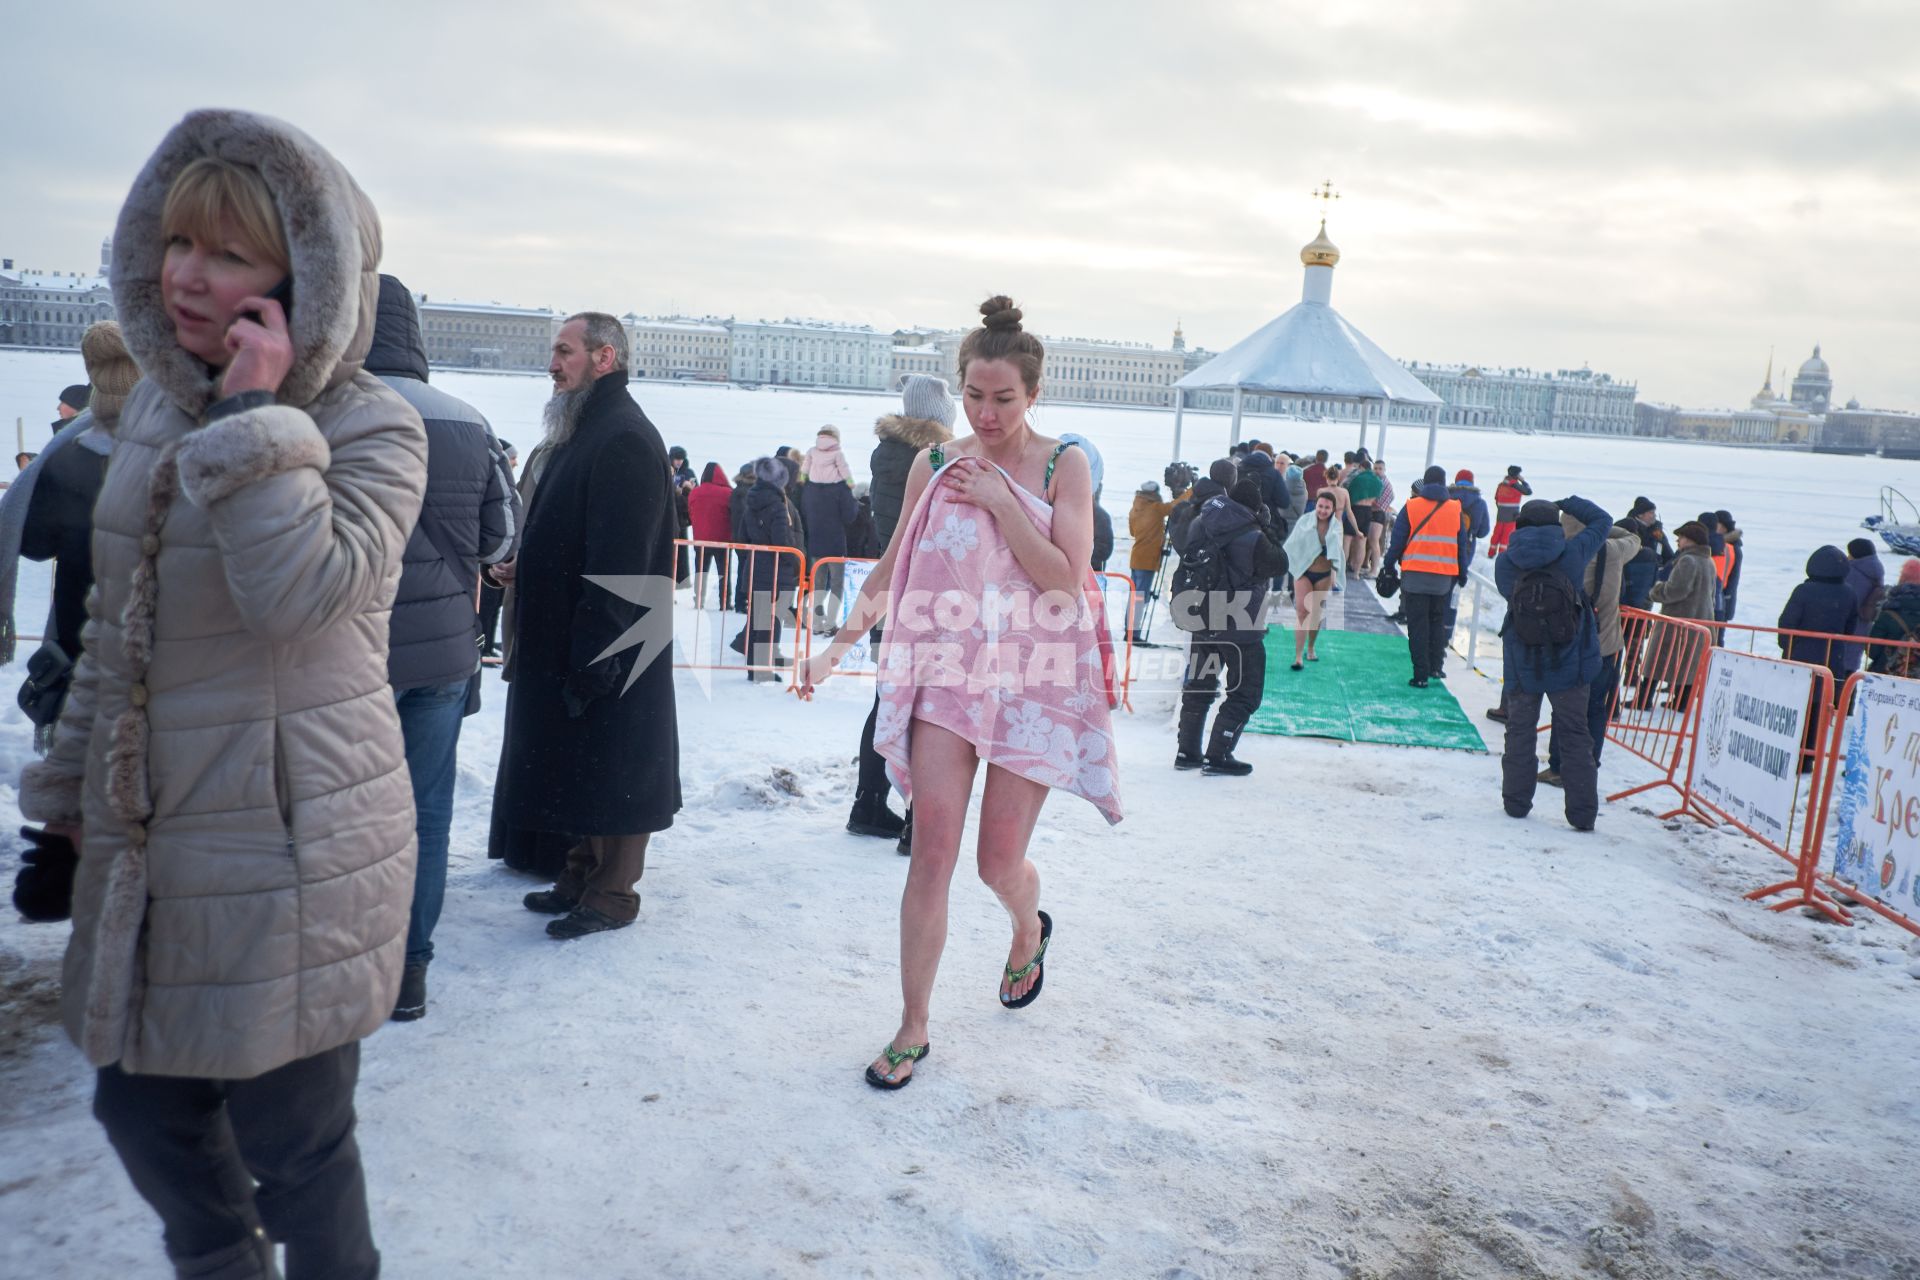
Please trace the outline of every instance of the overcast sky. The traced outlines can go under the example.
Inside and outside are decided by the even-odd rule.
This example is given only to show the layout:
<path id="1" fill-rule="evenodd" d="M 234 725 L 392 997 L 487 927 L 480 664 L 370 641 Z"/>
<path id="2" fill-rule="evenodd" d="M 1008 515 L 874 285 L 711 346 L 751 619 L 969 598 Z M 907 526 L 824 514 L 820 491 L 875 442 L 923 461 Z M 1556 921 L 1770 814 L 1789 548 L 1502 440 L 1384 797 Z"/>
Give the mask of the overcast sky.
<path id="1" fill-rule="evenodd" d="M 1821 341 L 1841 399 L 1920 410 L 1920 3 L 1885 2 L 1425 0 L 1414 3 L 859 2 L 388 3 L 275 6 L 73 2 L 19 7 L 5 19 L 12 90 L 0 122 L 0 250 L 24 267 L 88 270 L 136 169 L 174 119 L 197 105 L 245 106 L 294 121 L 343 159 L 383 214 L 387 269 L 431 296 L 527 305 L 960 326 L 989 292 L 1013 293 L 1040 332 L 1167 342 L 1177 316 L 1191 343 L 1221 350 L 1299 299 L 1299 249 L 1318 226 L 1310 189 L 1327 178 L 1341 191 L 1328 230 L 1342 250 L 1333 303 L 1398 358 L 1604 371 L 1639 384 L 1642 397 L 1691 405 L 1743 404 L 1759 384 L 1771 344 L 1790 371 Z"/>

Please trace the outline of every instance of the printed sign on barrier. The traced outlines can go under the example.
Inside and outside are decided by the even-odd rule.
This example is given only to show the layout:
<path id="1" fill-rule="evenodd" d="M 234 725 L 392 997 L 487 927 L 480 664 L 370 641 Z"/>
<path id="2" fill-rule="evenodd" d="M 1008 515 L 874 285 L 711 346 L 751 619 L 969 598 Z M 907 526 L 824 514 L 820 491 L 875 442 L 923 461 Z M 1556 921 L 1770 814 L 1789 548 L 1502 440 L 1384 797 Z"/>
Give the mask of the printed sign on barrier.
<path id="1" fill-rule="evenodd" d="M 1847 726 L 1844 769 L 1839 778 L 1838 823 L 1831 874 L 1907 914 L 1920 907 L 1920 681 L 1880 675 L 1865 675 L 1856 686 L 1855 708 Z"/>
<path id="2" fill-rule="evenodd" d="M 838 614 L 834 620 L 836 628 L 847 620 L 853 603 L 858 596 L 874 566 L 874 562 L 851 560 L 842 565 L 844 579 Z M 840 672 L 869 672 L 877 670 L 877 657 L 870 633 L 861 637 L 842 657 L 834 669 Z"/>
<path id="3" fill-rule="evenodd" d="M 1713 650 L 1704 689 L 1693 790 L 1702 798 L 1776 847 L 1786 849 L 1791 834 L 1803 732 L 1812 690 L 1813 670 L 1804 665 L 1771 660 L 1721 649 Z"/>

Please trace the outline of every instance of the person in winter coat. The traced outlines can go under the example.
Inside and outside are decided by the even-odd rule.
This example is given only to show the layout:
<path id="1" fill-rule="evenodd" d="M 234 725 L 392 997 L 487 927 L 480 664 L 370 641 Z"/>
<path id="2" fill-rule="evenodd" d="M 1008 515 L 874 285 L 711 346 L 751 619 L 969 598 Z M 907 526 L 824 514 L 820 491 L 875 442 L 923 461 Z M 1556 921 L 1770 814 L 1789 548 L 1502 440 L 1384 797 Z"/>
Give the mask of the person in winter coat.
<path id="1" fill-rule="evenodd" d="M 902 384 L 902 412 L 881 417 L 875 424 L 875 433 L 880 441 L 870 457 L 871 489 L 876 530 L 882 548 L 891 542 L 893 530 L 902 513 L 901 506 L 911 465 L 921 450 L 952 440 L 956 409 L 944 379 L 918 374 L 908 376 Z"/>
<path id="2" fill-rule="evenodd" d="M 666 446 L 628 389 L 629 342 L 618 320 L 602 312 L 569 316 L 554 337 L 549 369 L 555 391 L 543 414 L 552 451 L 527 514 L 523 544 L 510 575 L 517 588 L 515 651 L 494 798 L 495 818 L 509 831 L 572 839 L 566 862 L 551 889 L 527 894 L 522 903 L 531 911 L 562 917 L 547 924 L 547 935 L 564 941 L 632 924 L 651 834 L 669 827 L 681 803 L 676 711 L 670 660 L 676 503 Z"/>
<path id="3" fill-rule="evenodd" d="M 1097 490 L 1094 495 L 1093 517 L 1094 523 L 1094 540 L 1091 552 L 1090 567 L 1096 572 L 1104 572 L 1113 552 L 1115 543 L 1113 527 L 1110 515 L 1101 504 L 1101 494 Z"/>
<path id="4" fill-rule="evenodd" d="M 733 539 L 731 512 L 733 489 L 723 468 L 715 461 L 704 466 L 698 486 L 687 496 L 693 540 L 697 543 L 725 544 Z M 705 595 L 705 585 L 711 573 L 715 581 L 715 608 L 726 607 L 728 576 L 728 549 L 723 545 L 698 546 L 698 552 L 693 603 L 700 608 Z"/>
<path id="5" fill-rule="evenodd" d="M 1722 539 L 1727 555 L 1727 566 L 1722 578 L 1722 595 L 1720 621 L 1733 621 L 1737 607 L 1737 598 L 1744 562 L 1744 548 L 1742 535 L 1729 511 L 1722 510 L 1712 513 L 1713 523 L 1708 526 Z M 1714 554 L 1721 554 L 1717 547 Z"/>
<path id="6" fill-rule="evenodd" d="M 812 623 L 817 632 L 837 624 L 844 581 L 844 563 L 817 564 L 821 559 L 845 557 L 848 553 L 847 528 L 858 513 L 858 502 L 853 495 L 850 482 L 844 478 L 824 478 L 842 473 L 846 467 L 835 439 L 832 450 L 817 448 L 808 455 L 810 466 L 818 462 L 822 471 L 811 473 L 807 482 L 799 488 L 798 503 L 804 528 L 805 550 L 810 564 L 815 564 L 812 576 L 817 608 Z"/>
<path id="7" fill-rule="evenodd" d="M 1140 626 L 1140 620 L 1167 552 L 1166 521 L 1182 498 L 1162 501 L 1162 489 L 1157 481 L 1147 480 L 1137 490 L 1129 515 L 1129 527 L 1132 543 L 1129 558 L 1129 569 L 1134 589 L 1133 614 L 1128 623 L 1129 632 L 1136 643 L 1145 641 L 1146 637 Z"/>
<path id="8" fill-rule="evenodd" d="M 875 433 L 880 440 L 870 456 L 871 485 L 870 490 L 877 554 L 884 555 L 901 515 L 909 474 L 920 451 L 952 440 L 957 409 L 944 379 L 915 373 L 902 380 L 902 413 L 882 417 L 876 422 Z M 911 854 L 910 810 L 906 817 L 893 813 L 887 802 L 891 789 L 884 760 L 873 747 L 880 699 L 878 693 L 862 729 L 855 800 L 846 825 L 850 834 L 895 839 L 898 854 Z"/>
<path id="9" fill-rule="evenodd" d="M 136 1188 L 161 1217 L 169 1259 L 179 1275 L 274 1275 L 274 1242 L 285 1244 L 289 1274 L 371 1278 L 378 1272 L 354 1127 L 359 1040 L 388 1020 L 401 979 L 415 854 L 414 815 L 398 716 L 386 676 L 388 616 L 426 481 L 426 437 L 418 413 L 361 367 L 373 332 L 381 239 L 377 214 L 343 167 L 306 134 L 269 117 L 212 109 L 193 112 L 171 130 L 135 179 L 112 237 L 111 283 L 126 343 L 145 375 L 126 403 L 94 515 L 94 589 L 82 658 L 48 758 L 27 767 L 18 796 L 24 814 L 60 827 L 80 849 L 61 999 L 67 1030 L 97 1073 L 94 1108 Z M 290 282 L 292 314 L 273 292 Z"/>
<path id="10" fill-rule="evenodd" d="M 1507 467 L 1506 475 L 1495 490 L 1496 519 L 1489 547 L 1489 556 L 1497 556 L 1504 549 L 1516 528 L 1521 505 L 1532 493 L 1531 487 L 1521 476 L 1522 469 L 1518 464 Z"/>
<path id="11" fill-rule="evenodd" d="M 1848 563 L 1847 583 L 1858 601 L 1855 632 L 1861 635 L 1867 634 L 1886 594 L 1885 569 L 1873 542 L 1864 538 L 1855 538 L 1847 545 Z M 1864 652 L 1863 646 L 1853 644 L 1850 649 L 1849 669 L 1858 669 Z"/>
<path id="12" fill-rule="evenodd" d="M 675 444 L 668 451 L 676 509 L 675 538 L 682 540 L 687 538 L 690 527 L 689 497 L 697 482 L 685 449 Z M 681 586 L 687 585 L 690 576 L 691 560 L 686 546 L 675 546 L 676 583 Z"/>
<path id="13" fill-rule="evenodd" d="M 1305 473 L 1297 462 L 1292 462 L 1284 467 L 1283 479 L 1288 491 L 1290 521 L 1288 526 L 1291 531 L 1291 520 L 1303 518 L 1311 505 Z"/>
<path id="14" fill-rule="evenodd" d="M 1778 636 L 1779 645 L 1786 660 L 1827 667 L 1833 674 L 1836 688 L 1856 668 L 1860 646 L 1838 643 L 1827 637 L 1855 634 L 1860 610 L 1859 597 L 1849 583 L 1849 562 L 1844 550 L 1829 544 L 1814 550 L 1806 565 L 1806 579 L 1794 588 L 1776 623 L 1781 630 L 1811 632 L 1817 635 Z"/>
<path id="15" fill-rule="evenodd" d="M 1904 642 L 1920 642 L 1920 560 L 1908 559 L 1903 562 L 1895 585 L 1888 590 L 1867 633 L 1874 642 L 1866 646 L 1872 673 L 1905 677 L 1920 677 L 1920 647 Z"/>
<path id="16" fill-rule="evenodd" d="M 1279 532 L 1264 503 L 1258 483 L 1252 477 L 1238 481 L 1227 495 L 1209 499 L 1194 517 L 1186 537 L 1189 554 L 1203 549 L 1223 557 L 1224 586 L 1204 593 L 1202 600 L 1173 600 L 1172 609 L 1199 617 L 1203 627 L 1193 631 L 1182 689 L 1177 734 L 1176 769 L 1199 769 L 1209 775 L 1246 776 L 1253 768 L 1232 753 L 1246 725 L 1263 700 L 1265 675 L 1266 598 L 1271 580 L 1285 568 L 1286 558 Z M 1202 753 L 1201 740 L 1209 709 L 1223 680 L 1226 694 Z"/>
<path id="17" fill-rule="evenodd" d="M 857 559 L 877 559 L 885 549 L 879 542 L 872 511 L 871 494 L 868 481 L 856 481 L 851 486 L 857 505 L 856 514 L 847 529 L 847 556 Z"/>
<path id="18" fill-rule="evenodd" d="M 793 614 L 792 594 L 801 577 L 799 557 L 762 549 L 743 555 L 748 562 L 743 574 L 750 579 L 749 620 L 733 641 L 734 648 L 748 657 L 748 680 L 755 682 L 779 682 L 770 668 L 785 664 L 778 651 L 783 621 Z M 754 461 L 755 484 L 734 502 L 741 509 L 742 539 L 753 546 L 799 548 L 801 541 L 787 487 L 792 478 L 785 459 L 763 458 Z"/>
<path id="19" fill-rule="evenodd" d="M 1651 600 L 1661 605 L 1661 617 L 1712 622 L 1719 591 L 1708 545 L 1708 531 L 1697 521 L 1688 521 L 1674 532 L 1678 548 L 1667 578 L 1652 586 Z M 1669 684 L 1669 707 L 1684 711 L 1690 700 L 1693 679 L 1703 650 L 1703 638 L 1690 629 L 1655 627 L 1650 632 L 1633 707 L 1644 710 L 1653 708 L 1658 685 L 1664 680 Z"/>
<path id="20" fill-rule="evenodd" d="M 745 528 L 746 507 L 743 496 L 756 484 L 754 464 L 749 462 L 742 466 L 733 478 L 729 516 L 731 541 L 738 544 L 746 543 Z M 748 612 L 749 571 L 752 561 L 746 552 L 736 552 L 732 611 L 744 615 Z"/>
<path id="21" fill-rule="evenodd" d="M 424 1017 L 427 1005 L 426 973 L 434 953 L 432 938 L 444 899 L 461 719 L 479 709 L 476 589 L 481 567 L 507 561 L 515 552 L 523 517 L 508 465 L 485 417 L 468 404 L 429 385 L 426 346 L 412 296 L 396 277 L 381 275 L 373 339 L 363 366 L 420 413 L 428 436 L 428 474 L 421 514 L 409 537 L 389 625 L 389 681 L 394 690 L 414 800 L 418 856 L 401 990 L 392 1017 L 401 1022 Z"/>
<path id="22" fill-rule="evenodd" d="M 1659 518 L 1656 506 L 1650 499 L 1643 496 L 1635 498 L 1628 514 L 1616 522 L 1617 526 L 1634 533 L 1640 539 L 1640 548 L 1623 573 L 1621 600 L 1622 606 L 1648 610 L 1652 604 L 1652 587 L 1671 563 L 1674 553 Z"/>
<path id="23" fill-rule="evenodd" d="M 1503 629 L 1503 659 L 1508 707 L 1502 767 L 1502 802 L 1508 817 L 1523 818 L 1530 813 L 1538 780 L 1537 728 L 1543 699 L 1551 703 L 1553 726 L 1561 745 L 1561 777 L 1568 823 L 1578 831 L 1592 831 L 1598 814 L 1597 772 L 1589 719 L 1588 688 L 1602 673 L 1598 625 L 1581 586 L 1590 563 L 1603 547 L 1612 517 L 1593 502 L 1571 495 L 1558 503 L 1535 499 L 1524 504 L 1504 552 L 1495 563 L 1495 583 L 1510 607 Z M 1550 632 L 1566 624 L 1572 637 L 1565 643 L 1532 643 L 1528 624 L 1536 607 L 1545 608 L 1537 619 Z M 1572 516 L 1581 528 L 1571 536 L 1562 524 L 1563 513 Z"/>
<path id="24" fill-rule="evenodd" d="M 1449 487 L 1449 496 L 1460 503 L 1471 535 L 1468 558 L 1470 562 L 1478 540 L 1490 536 L 1492 526 L 1486 502 L 1475 482 L 1474 472 L 1467 469 L 1459 469 Z"/>
<path id="25" fill-rule="evenodd" d="M 1451 497 L 1443 467 L 1430 466 L 1412 498 L 1396 517 L 1383 567 L 1401 569 L 1401 587 L 1413 673 L 1409 683 L 1414 688 L 1427 688 L 1432 679 L 1444 676 L 1444 659 L 1451 632 L 1452 598 L 1455 585 L 1464 582 L 1473 549 L 1472 524 L 1461 503 Z"/>
<path id="26" fill-rule="evenodd" d="M 1265 449 L 1256 448 L 1247 455 L 1243 465 L 1244 475 L 1254 482 L 1276 528 L 1283 537 L 1290 524 L 1291 515 L 1301 509 L 1294 506 L 1292 494 L 1284 475 L 1277 466 L 1275 457 Z"/>
<path id="27" fill-rule="evenodd" d="M 842 450 L 839 429 L 827 424 L 818 431 L 814 446 L 807 450 L 802 468 L 802 474 L 807 484 L 820 483 L 852 482 L 852 474 Z"/>
<path id="28" fill-rule="evenodd" d="M 1599 637 L 1600 673 L 1589 686 L 1588 722 L 1596 769 L 1603 754 L 1606 731 L 1615 707 L 1620 684 L 1621 656 L 1625 646 L 1619 598 L 1625 565 L 1639 552 L 1639 536 L 1616 523 L 1608 529 L 1605 543 L 1588 566 L 1582 587 L 1593 611 Z M 1551 785 L 1562 785 L 1560 739 L 1550 734 L 1548 767 L 1538 779 Z M 1569 538 L 1580 533 L 1584 526 L 1571 514 L 1562 512 L 1562 526 Z"/>
<path id="29" fill-rule="evenodd" d="M 1345 569 L 1344 536 L 1333 491 L 1329 487 L 1316 497 L 1312 511 L 1294 524 L 1283 547 L 1294 583 L 1295 627 L 1293 672 L 1303 671 L 1303 661 L 1318 661 L 1315 648 L 1329 594 L 1343 585 Z"/>

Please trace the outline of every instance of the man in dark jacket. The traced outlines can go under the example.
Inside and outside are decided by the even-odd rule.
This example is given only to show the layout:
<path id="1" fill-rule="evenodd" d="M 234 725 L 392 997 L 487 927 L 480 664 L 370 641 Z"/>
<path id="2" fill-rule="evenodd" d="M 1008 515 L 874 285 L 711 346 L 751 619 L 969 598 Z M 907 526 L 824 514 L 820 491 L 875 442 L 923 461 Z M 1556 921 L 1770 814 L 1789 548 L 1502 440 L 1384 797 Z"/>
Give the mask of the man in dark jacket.
<path id="1" fill-rule="evenodd" d="M 1652 588 L 1670 565 L 1675 554 L 1659 518 L 1656 506 L 1650 499 L 1641 496 L 1635 498 L 1629 513 L 1616 522 L 1617 526 L 1635 533 L 1640 541 L 1640 549 L 1623 571 L 1620 605 L 1650 611 Z"/>
<path id="2" fill-rule="evenodd" d="M 1212 463 L 1206 476 L 1197 478 L 1193 483 L 1188 501 L 1174 508 L 1168 519 L 1167 542 L 1176 554 L 1185 554 L 1190 527 L 1210 498 L 1225 496 L 1232 485 L 1238 483 L 1240 477 L 1237 465 L 1231 458 L 1221 458 Z"/>
<path id="3" fill-rule="evenodd" d="M 1597 771 L 1589 720 L 1589 689 L 1602 667 L 1597 621 L 1581 587 L 1589 564 L 1604 544 L 1612 518 L 1594 503 L 1573 495 L 1557 503 L 1537 499 L 1524 503 L 1506 547 L 1494 563 L 1496 584 L 1510 607 L 1503 628 L 1503 664 L 1508 707 L 1502 768 L 1502 799 L 1508 816 L 1524 819 L 1530 811 L 1538 782 L 1537 733 L 1542 699 L 1551 701 L 1553 728 L 1558 741 L 1567 820 L 1578 831 L 1592 831 L 1598 814 Z M 1530 643 L 1534 624 L 1550 631 L 1564 625 L 1572 639 L 1561 643 Z M 1570 537 L 1560 524 L 1563 510 L 1583 526 Z"/>
<path id="4" fill-rule="evenodd" d="M 951 440 L 957 410 L 944 379 L 918 374 L 908 376 L 902 383 L 902 413 L 880 417 L 874 429 L 880 441 L 870 457 L 870 502 L 878 545 L 874 556 L 884 555 L 900 518 L 911 465 L 921 449 Z M 895 839 L 900 855 L 911 854 L 910 813 L 905 817 L 894 813 L 887 804 L 890 788 L 884 761 L 873 745 L 878 706 L 878 694 L 862 729 L 855 800 L 846 827 L 852 834 Z"/>
<path id="5" fill-rule="evenodd" d="M 685 449 L 676 444 L 669 449 L 668 454 L 676 505 L 675 538 L 681 540 L 688 539 L 691 525 L 690 496 L 698 482 Z M 691 558 L 686 546 L 675 546 L 675 569 L 678 585 L 685 586 L 690 582 Z"/>
<path id="6" fill-rule="evenodd" d="M 676 507 L 665 445 L 628 390 L 628 338 L 618 321 L 602 312 L 570 316 L 555 337 L 550 369 L 556 393 L 545 410 L 551 451 L 528 511 L 522 549 L 514 564 L 514 664 L 495 797 L 497 819 L 519 832 L 565 832 L 577 840 L 553 889 L 526 895 L 529 910 L 565 916 L 548 924 L 549 935 L 564 939 L 629 925 L 636 919 L 649 836 L 670 826 L 681 802 L 671 651 Z"/>
<path id="7" fill-rule="evenodd" d="M 426 972 L 433 955 L 432 935 L 444 900 L 458 741 L 463 716 L 479 708 L 473 677 L 479 665 L 476 589 L 480 568 L 512 557 L 521 527 L 519 503 L 506 459 L 483 415 L 466 403 L 429 385 L 426 349 L 413 299 L 398 279 L 382 274 L 372 344 L 363 366 L 416 408 L 426 426 L 429 452 L 427 486 L 420 516 L 410 536 L 389 623 L 389 683 L 394 688 L 415 804 L 418 857 L 402 986 L 392 1017 L 402 1021 L 420 1018 L 426 1011 Z"/>
<path id="8" fill-rule="evenodd" d="M 1778 636 L 1779 645 L 1786 660 L 1826 667 L 1833 673 L 1835 690 L 1857 666 L 1861 647 L 1825 638 L 1856 632 L 1860 608 L 1859 598 L 1848 582 L 1848 555 L 1837 546 L 1825 544 L 1814 551 L 1806 564 L 1806 579 L 1793 590 L 1776 624 L 1783 630 L 1819 633 L 1811 636 Z"/>
<path id="9" fill-rule="evenodd" d="M 1449 496 L 1460 503 L 1471 534 L 1468 559 L 1469 563 L 1480 539 L 1490 536 L 1492 524 L 1487 504 L 1475 481 L 1474 472 L 1460 468 L 1448 490 Z"/>
<path id="10" fill-rule="evenodd" d="M 1190 503 L 1198 509 L 1184 530 L 1184 555 L 1192 556 L 1202 551 L 1220 556 L 1225 584 L 1194 599 L 1174 599 L 1175 617 L 1195 617 L 1202 627 L 1193 631 L 1179 712 L 1176 769 L 1200 768 L 1208 775 L 1246 776 L 1253 767 L 1232 755 L 1246 724 L 1264 699 L 1266 598 L 1271 580 L 1287 567 L 1281 538 L 1253 480 L 1241 480 L 1226 494 L 1203 498 L 1198 481 Z M 1207 714 L 1223 679 L 1227 690 L 1202 756 L 1201 739 Z"/>
<path id="11" fill-rule="evenodd" d="M 1413 673 L 1409 683 L 1414 688 L 1427 688 L 1431 680 L 1444 675 L 1444 659 L 1449 640 L 1452 597 L 1455 586 L 1464 581 L 1473 552 L 1473 525 L 1459 501 L 1451 497 L 1443 467 L 1429 466 L 1411 499 L 1397 512 L 1382 569 L 1399 568 Z"/>
<path id="12" fill-rule="evenodd" d="M 748 658 L 748 679 L 753 682 L 778 682 L 779 677 L 767 668 L 785 664 L 778 653 L 783 621 L 790 620 L 793 610 L 791 594 L 799 584 L 800 572 L 799 556 L 764 550 L 743 554 L 746 564 L 741 572 L 749 583 L 749 620 L 731 644 Z M 785 459 L 761 458 L 754 462 L 755 484 L 734 500 L 742 509 L 741 524 L 742 540 L 754 546 L 799 548 L 802 534 L 794 528 L 794 513 L 786 491 L 792 476 Z"/>

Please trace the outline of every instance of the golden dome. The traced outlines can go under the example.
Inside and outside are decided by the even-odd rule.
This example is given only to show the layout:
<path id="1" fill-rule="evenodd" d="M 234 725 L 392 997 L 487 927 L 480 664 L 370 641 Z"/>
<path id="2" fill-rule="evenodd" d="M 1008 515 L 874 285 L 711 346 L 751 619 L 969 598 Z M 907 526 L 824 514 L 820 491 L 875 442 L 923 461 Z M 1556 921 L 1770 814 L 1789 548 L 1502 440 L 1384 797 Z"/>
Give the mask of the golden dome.
<path id="1" fill-rule="evenodd" d="M 1301 249 L 1301 260 L 1304 266 L 1323 266 L 1331 268 L 1338 263 L 1340 255 L 1338 248 L 1328 239 L 1323 218 L 1317 237 Z"/>

